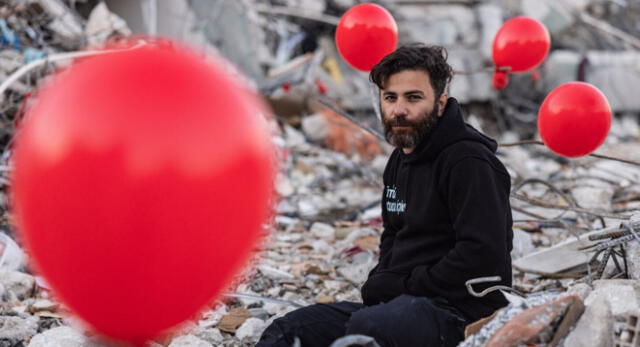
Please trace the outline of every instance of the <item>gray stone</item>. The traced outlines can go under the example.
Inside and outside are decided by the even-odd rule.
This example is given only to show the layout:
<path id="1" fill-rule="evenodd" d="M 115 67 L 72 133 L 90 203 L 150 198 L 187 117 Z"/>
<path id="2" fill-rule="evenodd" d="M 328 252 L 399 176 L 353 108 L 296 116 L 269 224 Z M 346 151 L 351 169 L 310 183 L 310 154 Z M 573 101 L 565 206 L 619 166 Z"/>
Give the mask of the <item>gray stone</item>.
<path id="1" fill-rule="evenodd" d="M 531 252 L 535 251 L 535 247 L 533 246 L 532 239 L 529 233 L 519 229 L 513 229 L 513 249 L 511 255 L 513 259 L 517 259 L 521 257 L 531 253 Z"/>
<path id="2" fill-rule="evenodd" d="M 321 141 L 329 135 L 329 131 L 327 121 L 325 117 L 321 114 L 315 114 L 302 118 L 302 124 L 301 122 L 302 129 L 305 135 L 310 139 L 314 141 Z"/>
<path id="3" fill-rule="evenodd" d="M 266 323 L 262 320 L 257 318 L 249 318 L 236 330 L 235 336 L 239 339 L 244 342 L 257 342 L 260 336 L 266 327 Z"/>
<path id="4" fill-rule="evenodd" d="M 197 337 L 193 335 L 185 335 L 176 338 L 172 340 L 168 347 L 212 347 L 212 344 Z"/>
<path id="5" fill-rule="evenodd" d="M 480 27 L 481 32 L 479 44 L 479 48 L 484 60 L 491 61 L 492 57 L 492 51 L 493 41 L 497 32 L 503 24 L 503 11 L 501 7 L 496 4 L 488 3 L 483 3 L 475 7 L 475 9 Z"/>
<path id="6" fill-rule="evenodd" d="M 614 318 L 620 320 L 626 320 L 627 315 L 631 313 L 637 314 L 640 310 L 637 288 L 639 283 L 637 280 L 602 280 L 594 282 L 594 290 L 589 296 L 585 302 L 586 305 L 596 300 L 600 300 L 600 296 L 607 302 Z"/>
<path id="7" fill-rule="evenodd" d="M 289 280 L 294 279 L 294 276 L 287 272 L 264 264 L 258 266 L 258 268 L 262 274 L 270 278 L 275 279 L 287 279 Z"/>
<path id="8" fill-rule="evenodd" d="M 335 240 L 335 236 L 336 232 L 334 227 L 328 224 L 323 223 L 319 222 L 314 222 L 310 229 L 310 233 L 314 236 L 320 239 L 331 242 Z"/>
<path id="9" fill-rule="evenodd" d="M 37 333 L 38 325 L 38 317 L 33 317 L 23 318 L 12 316 L 0 316 L 0 345 L 4 345 L 4 341 L 9 342 L 9 346 L 20 345 L 20 342 L 30 338 Z"/>
<path id="10" fill-rule="evenodd" d="M 280 197 L 288 197 L 294 194 L 295 192 L 295 186 L 292 184 L 290 179 L 284 175 L 277 175 L 276 184 L 275 189 L 276 187 L 276 191 Z"/>
<path id="11" fill-rule="evenodd" d="M 640 112 L 640 100 L 637 96 L 636 86 L 640 85 L 640 52 L 634 51 L 621 51 L 617 52 L 609 51 L 590 51 L 587 55 L 589 65 L 586 76 L 586 81 L 594 85 L 601 90 L 608 100 L 613 110 L 617 112 Z"/>
<path id="12" fill-rule="evenodd" d="M 17 271 L 23 268 L 25 264 L 26 260 L 26 256 L 22 250 L 14 240 L 8 235 L 0 231 L 0 249 L 2 249 L 2 252 L 0 252 L 0 268 L 7 270 L 12 270 Z"/>
<path id="13" fill-rule="evenodd" d="M 28 347 L 88 347 L 94 345 L 88 341 L 82 333 L 68 326 L 61 326 L 46 331 L 35 336 L 31 340 Z"/>
<path id="14" fill-rule="evenodd" d="M 265 44 L 267 40 L 264 32 L 259 26 L 256 19 L 257 15 L 247 3 L 240 1 L 212 0 L 191 0 L 190 5 L 197 18 L 196 23 L 200 23 L 204 26 L 203 30 L 210 44 L 214 45 L 222 55 L 241 69 L 248 76 L 259 83 L 264 77 L 260 67 L 261 63 L 269 64 L 272 58 L 269 54 Z"/>
<path id="15" fill-rule="evenodd" d="M 53 31 L 58 38 L 60 43 L 67 49 L 78 49 L 84 42 L 83 22 L 77 13 L 73 11 L 61 0 L 36 0 L 42 7 L 53 19 L 47 26 Z"/>
<path id="16" fill-rule="evenodd" d="M 478 59 L 478 51 L 469 49 L 449 49 L 449 56 L 448 61 L 454 70 L 465 72 L 472 72 L 474 73 L 456 74 L 453 78 L 449 87 L 449 93 L 462 103 L 467 103 L 473 101 L 486 101 L 494 97 L 496 92 L 492 87 L 490 89 L 492 74 L 484 72 L 475 72 L 484 69 L 484 64 L 482 59 Z"/>
<path id="17" fill-rule="evenodd" d="M 200 339 L 205 341 L 215 346 L 219 346 L 223 342 L 224 338 L 221 333 L 219 329 L 215 328 L 196 328 L 190 333 L 192 334 Z"/>
<path id="18" fill-rule="evenodd" d="M 636 97 L 634 86 L 640 85 L 640 70 L 637 65 L 640 60 L 640 53 L 635 51 L 622 51 L 618 52 L 600 51 L 588 51 L 586 57 L 588 62 L 585 77 L 587 82 L 594 85 L 606 96 L 613 111 L 618 112 L 640 112 L 640 98 Z M 577 52 L 562 50 L 555 50 L 549 56 L 544 68 L 544 83 L 546 91 L 550 91 L 561 84 L 577 80 L 578 67 L 583 57 Z"/>
<path id="19" fill-rule="evenodd" d="M 93 9 L 88 19 L 85 30 L 89 45 L 99 45 L 104 43 L 108 39 L 114 35 L 124 36 L 128 36 L 132 33 L 124 20 L 113 13 L 110 12 L 105 2 L 100 2 Z"/>
<path id="20" fill-rule="evenodd" d="M 576 80 L 578 71 L 578 67 L 582 58 L 580 54 L 574 51 L 562 50 L 554 50 L 549 55 L 543 67 L 544 84 L 547 91 L 550 91 L 562 84 Z"/>
<path id="21" fill-rule="evenodd" d="M 611 203 L 614 192 L 613 187 L 603 187 L 582 186 L 573 188 L 571 192 L 576 201 L 582 208 L 594 209 L 611 210 Z"/>
<path id="22" fill-rule="evenodd" d="M 592 289 L 590 286 L 585 283 L 579 283 L 569 288 L 567 291 L 568 294 L 575 293 L 579 295 L 584 302 L 591 293 Z"/>
<path id="23" fill-rule="evenodd" d="M 366 281 L 368 273 L 375 265 L 371 262 L 357 265 L 353 265 L 345 266 L 337 268 L 337 272 L 347 280 L 353 284 L 357 286 L 361 285 Z"/>
<path id="24" fill-rule="evenodd" d="M 0 284 L 2 284 L 8 292 L 15 294 L 19 299 L 23 299 L 28 297 L 32 294 L 35 284 L 35 280 L 33 276 L 26 274 L 21 272 L 3 269 L 0 269 Z"/>
<path id="25" fill-rule="evenodd" d="M 570 27 L 575 21 L 574 17 L 568 8 L 562 6 L 558 6 L 551 1 L 547 0 L 522 0 L 522 10 L 524 15 L 531 17 L 540 21 L 549 31 L 552 34 L 558 33 Z"/>
<path id="26" fill-rule="evenodd" d="M 459 44 L 470 47 L 475 45 L 478 40 L 478 32 L 475 26 L 475 15 L 473 11 L 470 7 L 462 5 L 430 6 L 420 5 L 403 5 L 398 7 L 396 12 L 398 19 L 404 24 L 399 27 L 401 42 L 422 42 L 439 45 L 450 46 Z"/>
<path id="27" fill-rule="evenodd" d="M 264 320 L 268 319 L 270 313 L 263 308 L 252 308 L 248 310 L 250 312 L 252 317 Z"/>
<path id="28" fill-rule="evenodd" d="M 585 311 L 574 328 L 565 339 L 564 346 L 579 347 L 591 347 L 596 346 L 607 347 L 611 345 L 613 329 L 613 321 L 611 311 L 608 300 L 603 296 L 596 295 L 592 298 L 593 293 L 587 298 Z"/>
<path id="29" fill-rule="evenodd" d="M 626 248 L 627 259 L 628 265 L 628 270 L 630 278 L 640 280 L 640 242 L 632 241 L 627 243 Z"/>

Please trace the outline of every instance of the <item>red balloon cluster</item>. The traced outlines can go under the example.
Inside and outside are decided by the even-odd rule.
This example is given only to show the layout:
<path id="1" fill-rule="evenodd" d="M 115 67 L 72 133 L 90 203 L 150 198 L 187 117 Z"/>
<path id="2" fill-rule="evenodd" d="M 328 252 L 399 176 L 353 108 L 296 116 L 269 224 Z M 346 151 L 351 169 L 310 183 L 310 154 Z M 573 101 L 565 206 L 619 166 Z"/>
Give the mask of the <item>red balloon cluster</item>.
<path id="1" fill-rule="evenodd" d="M 222 64 L 210 64 L 181 47 L 146 45 L 137 48 L 85 58 L 58 75 L 41 92 L 37 103 L 27 115 L 17 138 L 15 153 L 15 170 L 12 184 L 19 229 L 38 270 L 46 279 L 57 296 L 73 311 L 101 334 L 140 345 L 194 315 L 216 297 L 245 262 L 259 237 L 262 224 L 269 213 L 275 165 L 261 101 L 230 79 Z"/>
<path id="2" fill-rule="evenodd" d="M 550 36 L 547 30 L 542 23 L 530 17 L 520 16 L 511 19 L 504 23 L 495 36 L 493 43 L 492 55 L 496 70 L 495 74 L 505 73 L 503 72 L 513 73 L 524 72 L 532 70 L 542 63 L 547 56 L 550 48 Z M 506 87 L 506 84 L 499 84 L 493 83 L 494 88 L 499 89 Z M 501 76 L 496 78 L 503 79 Z"/>
<path id="3" fill-rule="evenodd" d="M 345 61 L 358 70 L 365 71 L 369 71 L 385 56 L 395 50 L 397 43 L 397 26 L 395 21 L 389 12 L 379 5 L 368 3 L 364 3 L 351 8 L 340 18 L 335 35 L 336 44 L 339 52 Z"/>
<path id="4" fill-rule="evenodd" d="M 603 143 L 610 129 L 612 114 L 609 104 L 603 93 L 591 84 L 580 82 L 569 82 L 559 86 L 549 93 L 541 105 L 538 116 L 538 129 L 541 137 L 546 146 L 556 153 L 568 157 L 578 157 L 587 155 L 592 152 Z"/>

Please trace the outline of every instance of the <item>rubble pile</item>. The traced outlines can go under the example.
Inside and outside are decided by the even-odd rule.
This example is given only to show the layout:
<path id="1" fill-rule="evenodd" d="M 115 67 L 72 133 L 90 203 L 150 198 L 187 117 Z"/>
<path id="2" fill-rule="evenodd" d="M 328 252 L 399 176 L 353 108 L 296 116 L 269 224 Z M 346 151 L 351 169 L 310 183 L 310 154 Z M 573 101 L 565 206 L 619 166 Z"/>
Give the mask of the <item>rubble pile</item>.
<path id="1" fill-rule="evenodd" d="M 578 346 L 632 345 L 636 342 L 640 294 L 640 171 L 635 163 L 640 161 L 639 99 L 632 94 L 640 80 L 637 67 L 640 29 L 635 23 L 640 8 L 635 2 L 577 1 L 460 1 L 452 2 L 382 1 L 399 23 L 401 42 L 417 41 L 445 45 L 457 73 L 449 90 L 467 109 L 467 122 L 501 142 L 498 155 L 512 175 L 512 204 L 514 224 L 513 279 L 515 293 L 508 294 L 511 304 L 491 317 L 469 326 L 463 346 L 506 346 L 523 344 Z M 377 260 L 381 223 L 382 172 L 391 148 L 369 132 L 379 131 L 374 92 L 363 73 L 352 70 L 340 59 L 331 36 L 340 14 L 357 2 L 348 0 L 306 1 L 298 0 L 262 1 L 186 0 L 158 3 L 157 22 L 149 19 L 148 7 L 133 9 L 130 1 L 0 1 L 0 76 L 2 81 L 25 65 L 66 52 L 90 48 L 111 38 L 146 31 L 188 41 L 208 53 L 224 55 L 242 71 L 274 108 L 276 126 L 273 141 L 279 149 L 280 171 L 275 184 L 278 195 L 272 224 L 268 224 L 263 244 L 233 286 L 197 318 L 184 324 L 175 335 L 149 343 L 153 346 L 252 346 L 269 323 L 291 310 L 308 304 L 361 300 L 359 289 Z M 89 333 L 51 294 L 44 280 L 32 273 L 10 221 L 5 194 L 0 199 L 3 210 L 0 244 L 0 346 L 108 346 Z M 544 95 L 559 83 L 581 79 L 601 88 L 616 113 L 611 132 L 598 154 L 633 161 L 624 162 L 598 157 L 568 159 L 556 156 L 540 145 L 517 142 L 535 136 L 536 111 Z M 540 19 L 550 29 L 554 49 L 540 71 L 540 79 L 537 83 L 528 75 L 515 76 L 506 91 L 491 90 L 491 39 L 505 19 L 521 13 Z M 9 162 L 14 123 L 19 120 L 35 87 L 57 66 L 49 62 L 29 72 L 0 93 L 2 121 L 0 144 L 3 150 L 0 187 L 8 188 Z M 342 117 L 343 112 L 353 116 L 357 126 Z M 323 98 L 336 106 L 327 109 Z"/>

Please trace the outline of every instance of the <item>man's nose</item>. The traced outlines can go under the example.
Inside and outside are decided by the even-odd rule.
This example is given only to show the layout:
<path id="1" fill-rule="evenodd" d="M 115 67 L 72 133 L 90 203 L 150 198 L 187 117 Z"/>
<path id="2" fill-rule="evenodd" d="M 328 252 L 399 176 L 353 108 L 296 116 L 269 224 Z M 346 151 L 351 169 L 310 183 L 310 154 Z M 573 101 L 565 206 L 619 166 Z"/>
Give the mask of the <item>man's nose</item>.
<path id="1" fill-rule="evenodd" d="M 400 115 L 407 115 L 407 104 L 401 100 L 397 100 L 393 105 L 393 107 L 391 111 L 391 116 L 396 117 Z"/>

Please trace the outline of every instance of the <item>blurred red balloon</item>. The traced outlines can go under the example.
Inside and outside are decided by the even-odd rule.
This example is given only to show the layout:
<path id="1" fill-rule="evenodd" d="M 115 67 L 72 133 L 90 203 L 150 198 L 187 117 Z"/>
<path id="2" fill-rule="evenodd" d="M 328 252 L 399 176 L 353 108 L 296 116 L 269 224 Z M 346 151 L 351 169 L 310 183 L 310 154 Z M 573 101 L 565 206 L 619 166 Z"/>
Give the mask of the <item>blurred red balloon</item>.
<path id="1" fill-rule="evenodd" d="M 505 88 L 508 84 L 508 82 L 509 78 L 507 73 L 503 71 L 495 71 L 493 75 L 492 82 L 492 86 L 497 90 L 501 90 Z"/>
<path id="2" fill-rule="evenodd" d="M 318 93 L 323 95 L 327 93 L 328 89 L 328 88 L 323 82 L 318 79 L 316 79 L 315 82 L 317 89 Z"/>
<path id="3" fill-rule="evenodd" d="M 540 71 L 538 69 L 534 69 L 531 73 L 531 78 L 534 83 L 535 83 L 539 82 L 541 78 Z"/>
<path id="4" fill-rule="evenodd" d="M 211 65 L 182 47 L 148 45 L 126 51 L 85 58 L 61 73 L 41 92 L 34 108 L 27 114 L 16 143 L 13 188 L 18 225 L 38 270 L 47 280 L 58 297 L 99 332 L 109 337 L 141 344 L 194 315 L 217 295 L 244 264 L 261 233 L 261 225 L 268 216 L 275 165 L 262 104 L 258 98 L 240 87 L 218 63 Z"/>
<path id="5" fill-rule="evenodd" d="M 356 69 L 363 71 L 369 71 L 385 56 L 395 50 L 397 43 L 397 26 L 395 21 L 389 12 L 379 5 L 368 3 L 364 3 L 350 8 L 341 18 L 338 24 L 335 36 L 336 44 L 340 54 L 346 62 Z"/>
<path id="6" fill-rule="evenodd" d="M 547 30 L 542 23 L 530 17 L 520 16 L 511 19 L 504 23 L 495 36 L 493 43 L 493 60 L 496 67 L 511 67 L 509 72 L 513 73 L 529 71 L 542 63 L 547 56 L 550 48 L 550 36 Z"/>
<path id="7" fill-rule="evenodd" d="M 587 155 L 599 147 L 604 141 L 608 134 L 610 128 L 612 115 L 611 109 L 607 100 L 603 93 L 591 84 L 580 82 L 570 82 L 559 86 L 549 93 L 540 107 L 538 118 L 538 129 L 543 141 L 553 152 L 566 157 L 578 157 Z"/>

